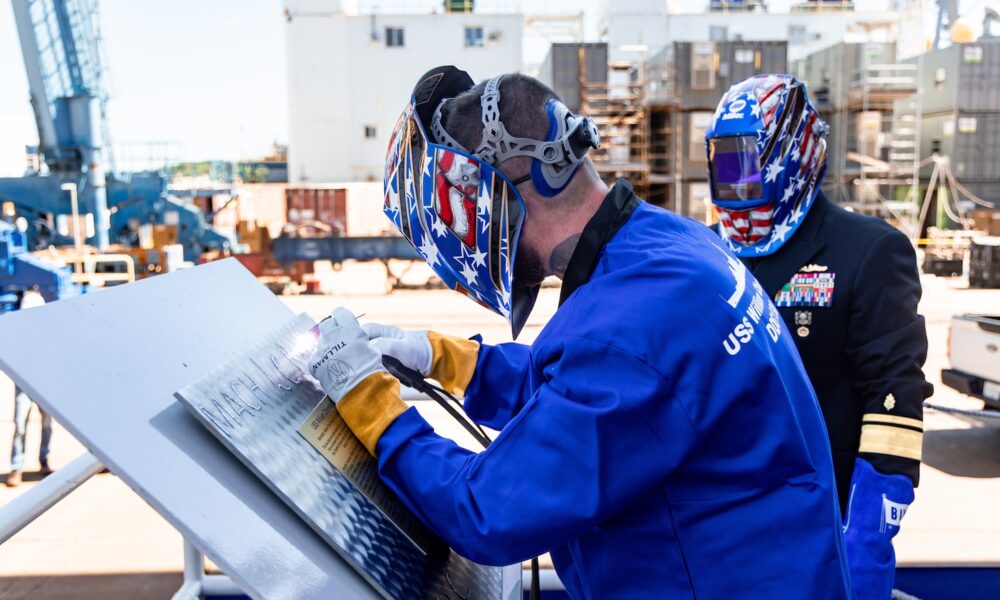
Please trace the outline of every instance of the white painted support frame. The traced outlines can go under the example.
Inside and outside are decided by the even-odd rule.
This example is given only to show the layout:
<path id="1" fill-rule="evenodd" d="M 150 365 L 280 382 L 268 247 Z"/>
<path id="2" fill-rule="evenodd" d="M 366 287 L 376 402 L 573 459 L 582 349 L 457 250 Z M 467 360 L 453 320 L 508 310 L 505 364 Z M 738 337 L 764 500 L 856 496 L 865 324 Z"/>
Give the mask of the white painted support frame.
<path id="1" fill-rule="evenodd" d="M 0 544 L 5 542 L 66 497 L 77 488 L 104 469 L 104 465 L 88 451 L 78 457 L 11 501 L 0 509 Z M 173 600 L 196 600 L 217 595 L 241 595 L 245 593 L 226 575 L 205 574 L 203 554 L 185 539 L 184 548 L 184 578 L 182 586 L 173 596 Z"/>
<path id="2" fill-rule="evenodd" d="M 184 577 L 182 585 L 173 596 L 171 600 L 197 600 L 214 596 L 222 596 L 245 595 L 245 592 L 234 583 L 231 578 L 225 575 L 208 574 L 204 573 L 204 555 L 192 544 L 185 539 L 184 544 Z"/>
<path id="3" fill-rule="evenodd" d="M 85 452 L 66 466 L 56 471 L 28 490 L 16 497 L 0 509 L 0 543 L 4 542 L 14 535 L 103 469 L 104 465 L 89 452 Z"/>

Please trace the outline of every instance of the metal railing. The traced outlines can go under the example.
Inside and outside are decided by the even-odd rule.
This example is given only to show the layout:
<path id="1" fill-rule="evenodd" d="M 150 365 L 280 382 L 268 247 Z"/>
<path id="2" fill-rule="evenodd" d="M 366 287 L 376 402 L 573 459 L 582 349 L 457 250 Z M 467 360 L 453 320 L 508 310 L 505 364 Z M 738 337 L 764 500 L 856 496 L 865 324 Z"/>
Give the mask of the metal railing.
<path id="1" fill-rule="evenodd" d="M 87 451 L 69 464 L 53 473 L 0 508 L 0 543 L 4 542 L 17 533 L 104 468 L 100 461 Z"/>
<path id="2" fill-rule="evenodd" d="M 134 260 L 129 254 L 95 254 L 87 253 L 79 254 L 71 250 L 67 251 L 54 248 L 33 253 L 51 262 L 63 266 L 69 266 L 72 271 L 71 277 L 73 282 L 80 285 L 88 285 L 96 287 L 102 287 L 110 283 L 129 283 L 135 281 L 136 277 Z M 125 271 L 102 272 L 96 268 L 100 265 L 117 265 L 121 266 Z"/>
<path id="3" fill-rule="evenodd" d="M 855 6 L 853 0 L 831 1 L 809 1 L 791 5 L 791 13 L 815 12 L 832 12 L 855 11 Z"/>
<path id="4" fill-rule="evenodd" d="M 744 12 L 766 11 L 766 6 L 763 0 L 712 0 L 708 7 L 708 12 L 718 13 L 739 12 L 746 13 Z"/>
<path id="5" fill-rule="evenodd" d="M 850 89 L 866 89 L 872 92 L 878 91 L 883 92 L 915 93 L 917 85 L 917 65 L 911 64 L 898 63 L 894 64 L 874 64 L 868 65 L 854 72 L 849 84 Z"/>
<path id="6" fill-rule="evenodd" d="M 71 493 L 104 469 L 104 465 L 90 452 L 85 452 L 70 463 L 54 472 L 4 505 L 0 509 L 0 544 L 4 543 L 65 498 Z M 195 600 L 214 595 L 222 596 L 245 595 L 243 591 L 226 575 L 204 573 L 204 555 L 185 539 L 184 544 L 184 565 L 182 585 L 173 596 L 173 600 Z"/>

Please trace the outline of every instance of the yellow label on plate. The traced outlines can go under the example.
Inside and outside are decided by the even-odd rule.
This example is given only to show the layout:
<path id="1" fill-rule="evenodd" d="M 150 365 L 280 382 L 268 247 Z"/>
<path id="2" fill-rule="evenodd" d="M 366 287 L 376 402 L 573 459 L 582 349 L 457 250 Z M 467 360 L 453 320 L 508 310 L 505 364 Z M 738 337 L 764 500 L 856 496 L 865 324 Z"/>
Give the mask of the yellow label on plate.
<path id="1" fill-rule="evenodd" d="M 426 549 L 426 542 L 413 534 L 413 528 L 409 522 L 415 519 L 404 508 L 388 487 L 381 482 L 377 470 L 377 463 L 356 437 L 339 414 L 334 404 L 327 395 L 315 408 L 297 430 L 305 439 L 340 472 L 344 475 L 422 548 Z"/>

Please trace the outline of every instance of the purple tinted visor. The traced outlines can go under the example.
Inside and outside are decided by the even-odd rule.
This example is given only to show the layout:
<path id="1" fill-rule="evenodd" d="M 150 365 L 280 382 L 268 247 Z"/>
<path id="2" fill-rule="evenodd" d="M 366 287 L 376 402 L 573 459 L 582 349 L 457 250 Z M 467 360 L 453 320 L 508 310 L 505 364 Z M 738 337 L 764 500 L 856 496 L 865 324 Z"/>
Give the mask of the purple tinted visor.
<path id="1" fill-rule="evenodd" d="M 760 162 L 756 142 L 756 136 L 733 136 L 709 139 L 709 168 L 714 199 L 724 201 L 737 201 L 756 200 L 762 197 L 763 191 Z"/>

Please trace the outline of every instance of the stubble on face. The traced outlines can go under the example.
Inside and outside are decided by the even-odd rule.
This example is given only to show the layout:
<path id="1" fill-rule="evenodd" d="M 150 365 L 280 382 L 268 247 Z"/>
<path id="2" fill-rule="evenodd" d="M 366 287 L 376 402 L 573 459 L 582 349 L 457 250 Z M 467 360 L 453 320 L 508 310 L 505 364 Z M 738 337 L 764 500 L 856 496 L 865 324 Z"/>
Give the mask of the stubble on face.
<path id="1" fill-rule="evenodd" d="M 574 234 L 561 242 L 554 248 L 549 260 L 549 271 L 562 279 L 581 236 L 580 234 Z"/>
<path id="2" fill-rule="evenodd" d="M 523 243 L 519 246 L 514 268 L 514 287 L 534 287 L 540 285 L 547 275 L 552 274 L 562 279 L 580 238 L 580 234 L 574 234 L 556 245 L 548 259 L 546 268 L 546 262 L 537 250 L 527 243 Z"/>
<path id="3" fill-rule="evenodd" d="M 518 248 L 518 252 L 514 264 L 514 281 L 513 283 L 515 287 L 524 288 L 534 287 L 540 285 L 546 276 L 542 259 L 539 252 L 534 248 L 522 241 Z"/>

